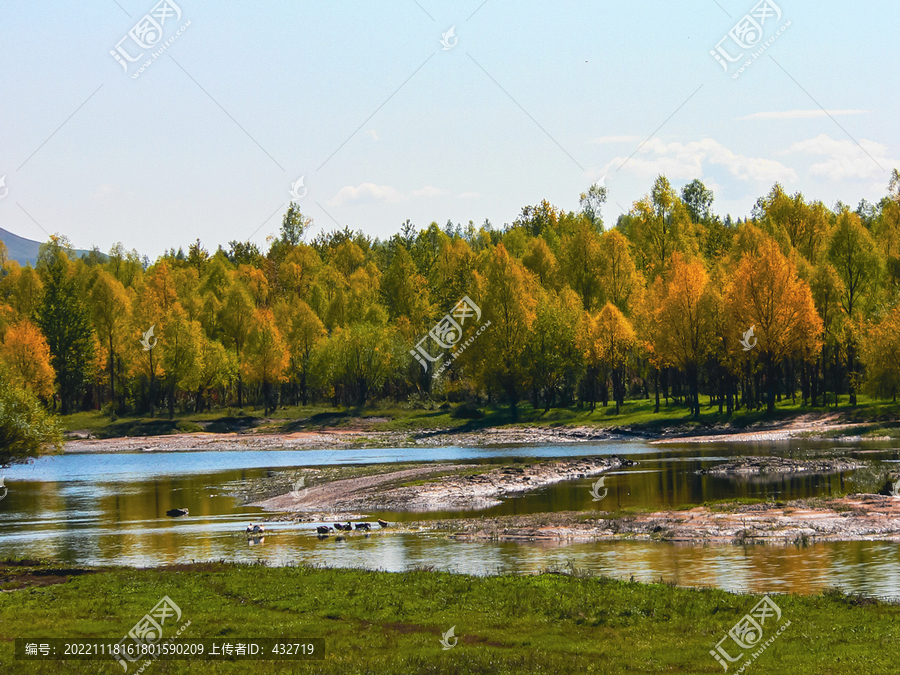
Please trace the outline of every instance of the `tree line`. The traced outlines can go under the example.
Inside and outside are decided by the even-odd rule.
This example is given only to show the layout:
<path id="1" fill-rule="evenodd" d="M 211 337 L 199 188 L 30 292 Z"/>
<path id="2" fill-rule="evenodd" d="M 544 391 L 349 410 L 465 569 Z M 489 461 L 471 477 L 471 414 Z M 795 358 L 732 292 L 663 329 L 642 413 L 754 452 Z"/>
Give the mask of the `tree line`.
<path id="1" fill-rule="evenodd" d="M 408 221 L 385 241 L 344 229 L 305 240 L 310 221 L 293 202 L 284 215 L 279 234 L 268 239 L 265 252 L 253 243 L 233 241 L 211 254 L 198 239 L 186 252 L 169 250 L 154 263 L 120 245 L 77 258 L 67 239 L 56 235 L 42 245 L 35 268 L 9 261 L 0 242 L 0 373 L 7 386 L 26 393 L 61 414 L 101 408 L 110 415 L 204 410 L 252 405 L 265 409 L 322 402 L 346 406 L 427 400 L 511 405 L 529 400 L 535 407 L 615 405 L 617 412 L 629 397 L 684 404 L 698 416 L 701 393 L 726 414 L 742 408 L 771 409 L 785 397 L 815 406 L 836 405 L 843 394 L 852 404 L 861 390 L 896 398 L 900 379 L 900 173 L 894 169 L 885 197 L 877 204 L 826 206 L 775 184 L 743 221 L 715 214 L 713 194 L 697 179 L 677 190 L 663 175 L 656 178 L 649 193 L 607 229 L 602 218 L 606 189 L 596 185 L 581 195 L 579 212 L 564 212 L 545 201 L 523 208 L 515 221 L 502 227 L 432 223 L 421 231 Z M 479 310 L 478 325 L 456 321 L 453 312 L 464 297 Z M 416 346 L 431 337 L 428 361 L 418 356 Z"/>

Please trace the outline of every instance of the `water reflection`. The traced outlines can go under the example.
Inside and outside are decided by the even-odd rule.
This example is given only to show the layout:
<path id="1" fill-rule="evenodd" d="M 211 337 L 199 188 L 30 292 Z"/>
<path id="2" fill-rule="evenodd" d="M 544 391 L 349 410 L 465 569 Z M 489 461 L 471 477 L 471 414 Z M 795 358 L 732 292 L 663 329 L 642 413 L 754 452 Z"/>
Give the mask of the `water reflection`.
<path id="1" fill-rule="evenodd" d="M 688 546 L 654 542 L 536 543 L 458 542 L 430 532 L 358 531 L 317 539 L 315 524 L 266 523 L 266 532 L 247 533 L 247 524 L 264 519 L 259 509 L 239 505 L 228 494 L 231 486 L 271 474 L 281 466 L 312 465 L 309 452 L 225 453 L 216 452 L 163 455 L 69 455 L 6 471 L 8 492 L 0 504 L 0 557 L 41 557 L 73 564 L 150 566 L 195 560 L 263 561 L 275 565 L 310 563 L 400 571 L 422 565 L 467 573 L 532 572 L 569 563 L 612 576 L 647 581 L 663 578 L 685 586 L 713 586 L 737 591 L 814 592 L 830 586 L 861 593 L 900 598 L 900 552 L 896 544 L 876 542 L 829 543 L 800 547 Z M 585 478 L 550 486 L 476 514 L 485 516 L 567 511 L 587 511 L 637 508 L 668 509 L 733 497 L 787 499 L 822 496 L 852 488 L 852 474 L 780 476 L 743 480 L 696 474 L 697 469 L 743 454 L 786 454 L 798 445 L 716 445 L 682 448 L 627 444 L 460 449 L 436 448 L 425 451 L 432 460 L 496 462 L 513 458 L 556 457 L 615 453 L 631 455 L 639 464 L 606 474 L 607 497 L 594 503 L 590 490 L 595 479 Z M 422 456 L 421 448 L 331 453 L 333 463 L 405 461 Z M 897 462 L 900 452 L 882 444 L 860 444 L 845 448 L 846 454 Z M 474 515 L 470 512 L 434 512 L 426 514 L 371 513 L 368 519 L 417 520 Z M 189 508 L 190 516 L 170 519 L 164 513 L 173 508 Z"/>

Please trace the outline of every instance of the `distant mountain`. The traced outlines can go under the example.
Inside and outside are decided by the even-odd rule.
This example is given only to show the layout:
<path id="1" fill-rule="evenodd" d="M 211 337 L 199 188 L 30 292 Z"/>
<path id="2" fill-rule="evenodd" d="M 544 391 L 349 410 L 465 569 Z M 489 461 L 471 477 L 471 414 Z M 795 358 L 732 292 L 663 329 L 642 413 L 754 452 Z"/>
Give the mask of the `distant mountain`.
<path id="1" fill-rule="evenodd" d="M 35 267 L 41 242 L 34 241 L 20 237 L 0 227 L 0 239 L 6 246 L 8 250 L 8 259 L 17 261 L 20 265 L 24 266 L 28 264 Z M 90 252 L 86 250 L 76 250 L 75 253 L 79 257 Z"/>

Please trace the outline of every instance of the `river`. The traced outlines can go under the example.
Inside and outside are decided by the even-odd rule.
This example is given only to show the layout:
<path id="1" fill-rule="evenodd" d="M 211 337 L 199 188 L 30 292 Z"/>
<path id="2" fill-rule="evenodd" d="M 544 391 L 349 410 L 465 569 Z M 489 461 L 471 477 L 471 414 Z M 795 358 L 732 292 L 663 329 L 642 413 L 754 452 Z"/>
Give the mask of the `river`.
<path id="1" fill-rule="evenodd" d="M 634 541 L 560 543 L 459 542 L 437 533 L 389 530 L 367 537 L 355 532 L 344 540 L 316 538 L 313 523 L 271 523 L 265 540 L 248 541 L 242 532 L 248 523 L 266 517 L 257 507 L 242 506 L 233 495 L 234 489 L 254 478 L 270 476 L 284 468 L 420 461 L 494 463 L 517 457 L 525 459 L 619 454 L 637 460 L 639 464 L 606 474 L 607 497 L 601 502 L 592 501 L 590 478 L 563 482 L 478 512 L 372 513 L 369 521 L 380 517 L 393 522 L 463 516 L 622 509 L 631 507 L 672 508 L 732 497 L 766 497 L 781 500 L 828 495 L 853 489 L 852 472 L 765 480 L 740 480 L 695 474 L 697 469 L 741 455 L 788 454 L 800 450 L 837 445 L 796 441 L 760 444 L 705 444 L 689 446 L 654 446 L 632 441 L 526 446 L 410 448 L 325 451 L 300 451 L 73 454 L 46 458 L 4 471 L 7 493 L 0 501 L 0 558 L 44 558 L 72 565 L 113 565 L 150 566 L 206 560 L 263 561 L 274 566 L 306 563 L 399 571 L 421 566 L 474 574 L 502 572 L 526 573 L 571 565 L 616 577 L 644 581 L 664 579 L 685 586 L 713 586 L 733 591 L 813 593 L 829 587 L 876 596 L 900 598 L 900 545 L 884 542 L 832 542 L 801 546 L 693 546 Z M 847 455 L 893 463 L 900 461 L 900 450 L 882 442 L 841 445 Z M 170 508 L 189 507 L 189 517 L 173 519 L 164 514 Z"/>

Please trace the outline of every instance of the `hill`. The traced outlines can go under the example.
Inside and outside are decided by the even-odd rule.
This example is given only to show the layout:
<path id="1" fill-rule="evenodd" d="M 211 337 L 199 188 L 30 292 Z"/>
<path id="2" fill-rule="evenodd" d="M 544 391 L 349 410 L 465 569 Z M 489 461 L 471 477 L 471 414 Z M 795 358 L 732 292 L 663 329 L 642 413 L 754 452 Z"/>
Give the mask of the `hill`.
<path id="1" fill-rule="evenodd" d="M 24 266 L 28 264 L 35 267 L 41 242 L 30 240 L 14 234 L 0 227 L 0 239 L 6 246 L 8 250 L 8 259 L 17 261 L 20 265 Z M 77 257 L 90 253 L 86 250 L 76 250 L 75 253 Z"/>

